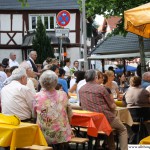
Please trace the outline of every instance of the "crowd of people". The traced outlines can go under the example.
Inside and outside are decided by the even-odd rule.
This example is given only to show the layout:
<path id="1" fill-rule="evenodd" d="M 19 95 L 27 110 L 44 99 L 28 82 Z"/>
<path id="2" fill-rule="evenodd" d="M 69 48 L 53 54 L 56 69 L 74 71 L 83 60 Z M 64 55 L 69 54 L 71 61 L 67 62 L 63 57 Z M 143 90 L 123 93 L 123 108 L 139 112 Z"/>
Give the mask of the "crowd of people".
<path id="1" fill-rule="evenodd" d="M 74 136 L 71 127 L 70 123 L 72 115 L 72 112 L 69 101 L 69 93 L 77 93 L 77 98 L 82 109 L 95 112 L 103 113 L 106 117 L 111 126 L 117 133 L 119 138 L 121 150 L 128 150 L 128 137 L 127 128 L 114 113 L 116 106 L 115 99 L 122 99 L 123 102 L 129 110 L 134 121 L 138 121 L 142 117 L 136 112 L 142 111 L 142 116 L 144 120 L 149 120 L 150 118 L 145 112 L 150 112 L 149 108 L 150 104 L 150 72 L 145 72 L 142 76 L 142 80 L 139 76 L 121 74 L 116 78 L 113 68 L 102 73 L 101 71 L 92 69 L 84 71 L 79 70 L 79 61 L 73 61 L 73 67 L 70 69 L 71 62 L 69 58 L 64 59 L 64 67 L 59 67 L 57 59 L 53 58 L 47 58 L 43 63 L 40 72 L 35 64 L 37 57 L 36 51 L 30 51 L 28 60 L 26 60 L 19 64 L 16 60 L 16 54 L 12 52 L 8 58 L 4 58 L 0 66 L 0 88 L 1 112 L 4 114 L 13 114 L 18 116 L 22 122 L 36 122 L 40 127 L 49 145 L 53 145 L 54 150 L 67 150 L 68 146 L 68 141 Z M 115 150 L 114 136 L 112 132 L 107 138 L 108 149 Z M 131 140 L 131 144 L 135 144 L 136 140 Z M 120 94 L 124 94 L 123 98 Z"/>

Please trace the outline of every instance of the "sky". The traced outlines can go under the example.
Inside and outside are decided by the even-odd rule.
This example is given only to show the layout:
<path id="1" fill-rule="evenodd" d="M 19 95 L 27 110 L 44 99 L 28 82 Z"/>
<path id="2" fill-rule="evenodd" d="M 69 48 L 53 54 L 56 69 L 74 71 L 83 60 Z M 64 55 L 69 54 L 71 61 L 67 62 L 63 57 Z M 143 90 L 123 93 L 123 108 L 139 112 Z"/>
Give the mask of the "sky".
<path id="1" fill-rule="evenodd" d="M 96 15 L 96 16 L 95 20 L 98 25 L 102 25 L 103 23 L 104 17 L 101 15 Z"/>

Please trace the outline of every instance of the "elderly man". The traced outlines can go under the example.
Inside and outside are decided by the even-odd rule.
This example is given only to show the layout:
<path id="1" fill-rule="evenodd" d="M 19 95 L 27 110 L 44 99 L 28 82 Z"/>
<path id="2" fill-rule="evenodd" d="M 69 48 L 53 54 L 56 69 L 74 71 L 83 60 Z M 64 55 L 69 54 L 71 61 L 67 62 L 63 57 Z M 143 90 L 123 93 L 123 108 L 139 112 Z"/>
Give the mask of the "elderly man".
<path id="1" fill-rule="evenodd" d="M 33 93 L 36 93 L 33 81 L 32 79 L 35 78 L 36 74 L 35 76 L 35 71 L 34 73 L 32 67 L 30 67 L 30 65 L 26 62 L 28 61 L 24 61 L 18 66 L 24 68 L 26 70 L 27 78 L 27 85 L 26 86 L 30 88 Z"/>
<path id="2" fill-rule="evenodd" d="M 1 99 L 2 113 L 5 114 L 9 114 L 9 115 L 13 114 L 18 116 L 21 120 L 22 121 L 28 121 L 31 119 L 32 111 L 32 104 L 34 99 L 34 95 L 30 89 L 26 86 L 25 86 L 27 83 L 27 77 L 26 72 L 24 68 L 16 68 L 12 73 L 12 75 L 13 81 L 9 84 L 4 87 L 3 88 L 1 91 Z"/>
<path id="3" fill-rule="evenodd" d="M 19 66 L 19 64 L 16 60 L 16 54 L 13 52 L 11 52 L 10 55 L 9 63 L 9 67 L 18 66 Z"/>
<path id="4" fill-rule="evenodd" d="M 35 51 L 31 51 L 29 54 L 29 59 L 27 61 L 29 64 L 33 69 L 33 71 L 38 73 L 38 69 L 35 63 L 35 61 L 37 58 L 37 52 Z"/>
<path id="5" fill-rule="evenodd" d="M 119 136 L 120 146 L 121 150 L 126 150 L 128 149 L 127 144 L 127 132 L 126 128 L 121 121 L 117 118 L 113 112 L 116 107 L 115 103 L 110 99 L 110 96 L 105 87 L 102 86 L 96 83 L 97 77 L 97 72 L 94 70 L 87 70 L 85 76 L 86 81 L 87 83 L 80 88 L 79 93 L 79 98 L 81 103 L 81 107 L 85 110 L 102 113 L 105 115 L 109 122 L 112 128 L 116 130 Z M 108 143 L 109 149 L 114 150 L 115 150 L 115 147 L 114 140 L 112 132 L 108 138 Z"/>
<path id="6" fill-rule="evenodd" d="M 142 76 L 142 87 L 145 88 L 149 86 L 150 86 L 150 72 L 145 72 Z"/>

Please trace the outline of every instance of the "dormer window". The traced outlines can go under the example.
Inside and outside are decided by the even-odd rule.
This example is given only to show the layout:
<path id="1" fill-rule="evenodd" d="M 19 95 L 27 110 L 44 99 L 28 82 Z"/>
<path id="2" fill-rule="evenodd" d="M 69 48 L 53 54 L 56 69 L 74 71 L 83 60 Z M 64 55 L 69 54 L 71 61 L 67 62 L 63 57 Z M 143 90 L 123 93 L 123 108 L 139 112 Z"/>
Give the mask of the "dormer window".
<path id="1" fill-rule="evenodd" d="M 40 16 L 44 25 L 45 25 L 46 30 L 49 31 L 54 30 L 56 25 L 56 15 L 54 14 L 37 14 L 39 15 L 35 14 L 37 15 L 31 14 L 33 15 L 29 15 L 29 30 L 31 31 L 36 29 L 38 16 Z"/>

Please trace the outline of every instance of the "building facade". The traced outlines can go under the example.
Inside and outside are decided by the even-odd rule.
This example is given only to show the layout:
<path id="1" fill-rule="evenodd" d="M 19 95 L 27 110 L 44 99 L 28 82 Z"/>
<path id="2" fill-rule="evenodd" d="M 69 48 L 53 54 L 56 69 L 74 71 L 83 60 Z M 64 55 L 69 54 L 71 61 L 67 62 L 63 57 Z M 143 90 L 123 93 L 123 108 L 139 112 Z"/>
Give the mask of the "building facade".
<path id="1" fill-rule="evenodd" d="M 48 34 L 48 35 L 53 36 L 55 36 L 55 28 L 59 26 L 57 25 L 56 21 L 56 17 L 58 13 L 62 10 L 67 10 L 70 14 L 71 18 L 69 24 L 64 27 L 69 29 L 69 38 L 68 36 L 69 42 L 67 43 L 62 43 L 62 48 L 65 53 L 66 51 L 66 57 L 70 58 L 72 62 L 75 60 L 80 58 L 81 48 L 80 49 L 81 42 L 80 38 L 81 32 L 80 33 L 81 23 L 81 15 L 79 10 L 79 6 L 77 2 L 77 0 L 41 0 L 28 0 L 29 7 L 22 7 L 20 2 L 16 0 L 4 0 L 6 1 L 0 0 L 0 62 L 1 62 L 3 58 L 8 58 L 11 51 L 15 52 L 17 56 L 17 61 L 20 62 L 25 59 L 26 59 L 28 53 L 32 48 L 32 41 L 33 37 L 30 36 L 34 31 L 36 29 L 37 17 L 40 16 Z M 59 40 L 55 42 L 54 43 L 52 39 L 51 43 L 52 47 L 53 47 L 57 57 L 58 55 L 59 44 Z"/>

